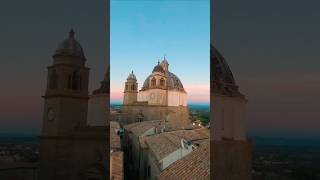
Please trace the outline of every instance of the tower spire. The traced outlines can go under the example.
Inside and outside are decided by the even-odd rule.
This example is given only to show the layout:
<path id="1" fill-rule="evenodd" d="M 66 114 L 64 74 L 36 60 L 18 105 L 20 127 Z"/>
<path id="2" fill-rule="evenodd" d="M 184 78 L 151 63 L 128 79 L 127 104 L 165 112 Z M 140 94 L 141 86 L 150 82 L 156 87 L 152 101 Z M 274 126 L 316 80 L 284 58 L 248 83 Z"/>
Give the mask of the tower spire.
<path id="1" fill-rule="evenodd" d="M 75 33 L 72 27 L 69 33 L 69 38 L 74 39 Z"/>

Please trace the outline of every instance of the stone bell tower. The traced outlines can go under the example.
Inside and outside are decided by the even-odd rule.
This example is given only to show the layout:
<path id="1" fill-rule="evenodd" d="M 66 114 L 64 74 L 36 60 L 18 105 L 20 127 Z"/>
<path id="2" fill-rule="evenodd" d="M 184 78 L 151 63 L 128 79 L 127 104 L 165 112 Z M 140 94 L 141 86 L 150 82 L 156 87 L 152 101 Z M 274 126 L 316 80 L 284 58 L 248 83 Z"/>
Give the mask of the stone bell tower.
<path id="1" fill-rule="evenodd" d="M 48 69 L 47 87 L 44 98 L 45 99 L 42 134 L 44 136 L 60 136 L 72 134 L 77 126 L 82 126 L 86 125 L 86 121 L 88 105 L 88 88 L 89 68 L 85 67 L 85 63 L 86 59 L 81 46 L 75 39 L 75 35 L 73 29 L 69 33 L 69 37 L 60 44 L 53 56 L 53 63 Z"/>
<path id="2" fill-rule="evenodd" d="M 212 147 L 213 172 L 212 179 L 223 180 L 251 180 L 251 144 L 246 136 L 246 106 L 247 100 L 244 95 L 240 93 L 228 64 L 219 52 L 211 45 L 211 115 L 211 120 L 210 139 Z"/>
<path id="3" fill-rule="evenodd" d="M 130 105 L 137 101 L 138 89 L 138 85 L 136 77 L 132 71 L 129 75 L 126 82 L 125 81 L 124 97 L 123 101 L 123 105 Z"/>
<path id="4" fill-rule="evenodd" d="M 67 39 L 60 43 L 53 56 L 53 63 L 48 68 L 47 88 L 43 97 L 44 99 L 44 108 L 42 133 L 40 137 L 41 142 L 40 149 L 40 162 L 39 179 L 45 179 L 49 180 L 54 179 L 70 179 L 72 172 L 72 167 L 73 147 L 74 141 L 71 140 L 77 129 L 86 126 L 87 113 L 88 109 L 88 87 L 89 69 L 85 65 L 86 60 L 81 45 L 75 39 L 75 34 L 73 30 L 71 30 Z"/>

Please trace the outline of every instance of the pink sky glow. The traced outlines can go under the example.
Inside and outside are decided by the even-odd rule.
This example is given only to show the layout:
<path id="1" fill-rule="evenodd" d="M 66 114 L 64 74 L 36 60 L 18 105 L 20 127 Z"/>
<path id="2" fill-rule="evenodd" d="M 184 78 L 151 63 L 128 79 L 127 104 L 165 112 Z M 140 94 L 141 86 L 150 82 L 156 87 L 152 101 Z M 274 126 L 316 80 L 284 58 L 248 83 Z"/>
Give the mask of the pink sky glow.
<path id="1" fill-rule="evenodd" d="M 208 84 L 200 84 L 196 85 L 185 85 L 184 87 L 188 94 L 188 102 L 191 103 L 209 103 L 210 101 L 210 85 Z M 122 102 L 123 96 L 123 87 L 119 87 L 111 87 L 110 94 L 111 102 Z"/>

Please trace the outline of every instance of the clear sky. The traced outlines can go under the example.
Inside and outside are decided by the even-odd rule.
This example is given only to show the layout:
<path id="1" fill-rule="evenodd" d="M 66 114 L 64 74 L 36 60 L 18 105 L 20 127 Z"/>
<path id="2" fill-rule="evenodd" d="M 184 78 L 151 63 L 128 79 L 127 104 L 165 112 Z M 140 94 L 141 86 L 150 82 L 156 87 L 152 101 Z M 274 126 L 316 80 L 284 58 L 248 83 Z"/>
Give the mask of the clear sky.
<path id="1" fill-rule="evenodd" d="M 171 0 L 133 1 L 111 0 L 111 59 L 111 102 L 121 102 L 124 88 L 124 82 L 132 69 L 137 77 L 140 89 L 142 84 L 159 60 L 163 59 L 165 54 L 170 65 L 169 70 L 178 76 L 182 82 L 188 94 L 189 103 L 209 103 L 210 91 L 210 48 L 210 0 Z"/>
<path id="2" fill-rule="evenodd" d="M 320 106 L 320 38 L 319 34 L 320 30 L 320 10 L 319 12 L 320 1 L 313 0 L 309 1 L 287 0 L 252 0 L 230 1 L 215 0 L 213 6 L 214 36 L 215 47 L 220 50 L 227 60 L 241 90 L 248 98 L 248 128 L 249 133 L 254 135 L 283 136 L 315 136 L 320 137 L 320 114 L 319 110 Z"/>

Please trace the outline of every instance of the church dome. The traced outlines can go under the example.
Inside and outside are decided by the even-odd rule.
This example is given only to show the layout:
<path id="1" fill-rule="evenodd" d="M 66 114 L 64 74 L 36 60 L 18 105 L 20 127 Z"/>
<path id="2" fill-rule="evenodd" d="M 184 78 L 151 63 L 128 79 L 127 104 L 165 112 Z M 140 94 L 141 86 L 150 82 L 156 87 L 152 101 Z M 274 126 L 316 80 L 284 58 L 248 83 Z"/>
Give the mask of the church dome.
<path id="1" fill-rule="evenodd" d="M 141 90 L 146 90 L 151 89 L 150 84 L 150 80 L 155 76 L 154 74 L 155 72 L 159 72 L 163 73 L 166 80 L 166 89 L 171 90 L 176 90 L 180 91 L 185 92 L 183 85 L 180 79 L 174 74 L 168 70 L 164 70 L 166 69 L 161 65 L 168 64 L 166 60 L 163 60 L 160 64 L 156 65 L 153 70 L 151 75 L 148 76 L 144 82 L 143 86 Z"/>
<path id="2" fill-rule="evenodd" d="M 232 95 L 236 94 L 240 94 L 238 90 L 238 87 L 235 82 L 234 77 L 225 59 L 219 52 L 215 47 L 211 46 L 211 67 L 212 87 L 213 87 L 212 91 L 218 93 Z"/>
<path id="3" fill-rule="evenodd" d="M 136 80 L 136 76 L 134 75 L 133 71 L 132 71 L 127 78 L 127 80 Z"/>
<path id="4" fill-rule="evenodd" d="M 158 61 L 158 65 L 155 66 L 152 72 L 153 73 L 157 72 L 164 73 L 165 73 L 165 71 L 162 66 L 161 66 L 159 62 Z"/>
<path id="5" fill-rule="evenodd" d="M 56 56 L 74 56 L 80 58 L 84 61 L 86 61 L 85 55 L 84 54 L 83 49 L 80 44 L 76 39 L 75 41 L 75 34 L 73 30 L 72 29 L 69 33 L 69 37 L 59 44 L 54 54 L 54 58 Z"/>

